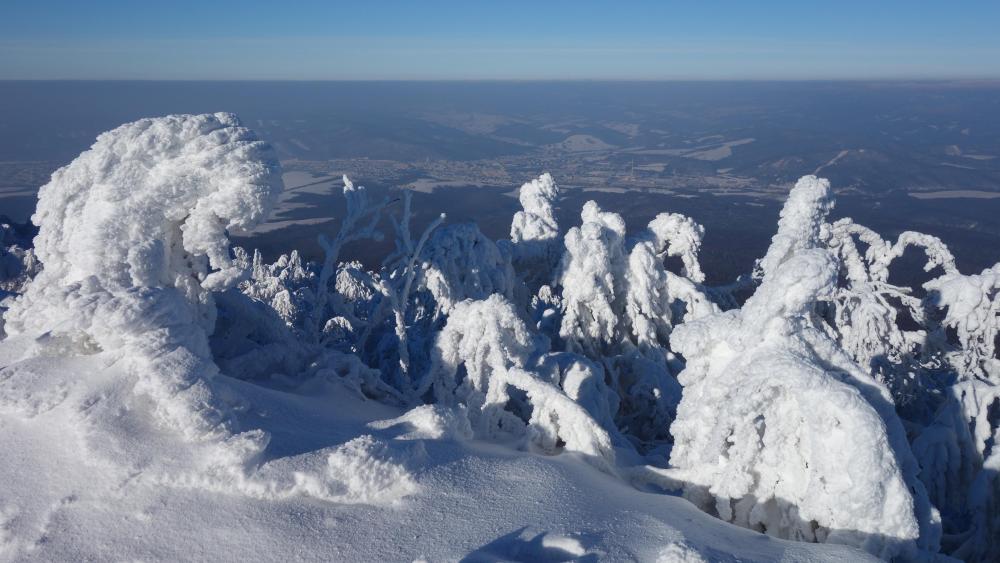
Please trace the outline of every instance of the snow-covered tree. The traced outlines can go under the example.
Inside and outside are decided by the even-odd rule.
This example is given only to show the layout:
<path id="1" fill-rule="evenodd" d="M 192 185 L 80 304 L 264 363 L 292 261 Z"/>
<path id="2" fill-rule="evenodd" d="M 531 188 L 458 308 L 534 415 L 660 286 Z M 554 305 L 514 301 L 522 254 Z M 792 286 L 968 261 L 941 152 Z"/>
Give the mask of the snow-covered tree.
<path id="1" fill-rule="evenodd" d="M 560 251 L 559 228 L 555 215 L 555 204 L 559 195 L 558 187 L 550 174 L 545 173 L 535 179 L 522 185 L 519 192 L 519 200 L 523 209 L 515 214 L 512 221 L 510 234 L 515 265 L 527 282 L 531 290 L 552 282 L 553 267 L 557 262 Z"/>
<path id="2" fill-rule="evenodd" d="M 931 493 L 931 498 L 944 515 L 947 551 L 957 557 L 972 560 L 987 560 L 1000 549 L 1000 408 L 1000 363 L 996 349 L 1000 312 L 1000 264 L 977 275 L 964 275 L 952 271 L 924 284 L 929 293 L 926 302 L 945 311 L 943 318 L 931 333 L 956 381 L 944 388 L 934 417 L 922 430 L 914 441 L 914 447 L 922 466 L 922 477 Z"/>
<path id="3" fill-rule="evenodd" d="M 817 247 L 821 241 L 821 234 L 827 216 L 834 204 L 829 181 L 810 175 L 801 178 L 790 192 L 787 200 L 780 213 L 777 231 L 764 257 L 759 260 L 755 267 L 754 278 L 760 281 L 798 250 Z"/>
<path id="4" fill-rule="evenodd" d="M 193 116 L 178 115 L 137 121 L 100 135 L 92 148 L 53 174 L 51 181 L 41 188 L 33 222 L 40 227 L 34 246 L 43 268 L 5 313 L 6 330 L 13 335 L 46 336 L 43 342 L 63 342 L 81 354 L 101 350 L 119 357 L 135 380 L 134 391 L 151 397 L 159 422 L 193 440 L 220 440 L 219 462 L 246 461 L 266 443 L 266 435 L 253 431 L 239 434 L 225 404 L 212 391 L 212 381 L 218 370 L 211 356 L 208 339 L 215 326 L 216 308 L 213 293 L 236 285 L 243 273 L 231 258 L 226 229 L 248 229 L 264 219 L 282 188 L 279 164 L 271 148 L 228 113 Z"/>
<path id="5" fill-rule="evenodd" d="M 670 341 L 688 362 L 679 379 L 685 390 L 671 431 L 676 441 L 670 460 L 675 477 L 683 480 L 690 498 L 725 519 L 775 536 L 808 541 L 829 541 L 856 545 L 882 557 L 915 556 L 919 550 L 936 551 L 939 533 L 902 425 L 893 409 L 888 391 L 851 361 L 819 327 L 814 313 L 817 302 L 833 297 L 838 266 L 828 251 L 802 248 L 770 267 L 757 291 L 741 309 L 713 315 L 676 327 Z"/>
<path id="6" fill-rule="evenodd" d="M 567 351 L 581 354 L 602 365 L 607 383 L 618 398 L 615 418 L 619 429 L 647 448 L 669 440 L 669 426 L 681 395 L 675 376 L 683 364 L 670 350 L 668 338 L 673 326 L 683 319 L 695 318 L 719 310 L 700 286 L 704 278 L 697 256 L 704 229 L 691 219 L 678 214 L 661 213 L 635 241 L 625 240 L 625 222 L 619 215 L 603 211 L 592 201 L 584 205 L 581 226 L 568 230 L 558 281 L 561 321 L 558 336 Z M 679 257 L 683 265 L 680 274 L 667 270 L 664 259 L 671 256 Z"/>
<path id="7" fill-rule="evenodd" d="M 963 380 L 978 379 L 1000 386 L 1000 361 L 997 357 L 997 337 L 1000 330 L 1000 264 L 977 275 L 961 275 L 955 270 L 949 271 L 944 275 L 928 282 L 923 286 L 931 293 L 930 302 L 937 307 L 946 311 L 942 326 L 955 331 L 957 349 L 947 354 L 948 361 Z"/>
<path id="8" fill-rule="evenodd" d="M 668 351 L 670 331 L 675 324 L 718 311 L 718 308 L 698 286 L 705 280 L 698 259 L 698 254 L 704 231 L 703 227 L 683 215 L 663 213 L 656 217 L 629 254 L 626 276 L 627 291 L 625 320 L 629 325 L 631 336 L 642 353 L 665 365 L 673 359 Z M 684 264 L 682 274 L 678 275 L 666 269 L 663 262 L 663 256 L 679 256 Z"/>
<path id="9" fill-rule="evenodd" d="M 444 403 L 457 403 L 468 411 L 474 431 L 481 436 L 494 439 L 521 439 L 544 451 L 553 452 L 564 443 L 566 449 L 591 456 L 601 467 L 612 467 L 614 459 L 611 438 L 590 413 L 553 382 L 545 379 L 531 369 L 539 344 L 510 302 L 498 294 L 481 301 L 466 301 L 456 305 L 445 327 L 436 339 L 433 364 L 424 386 L 435 386 L 435 395 Z M 525 399 L 516 405 L 515 393 L 523 394 Z M 573 383 L 577 390 L 581 383 Z"/>
<path id="10" fill-rule="evenodd" d="M 565 251 L 560 269 L 559 284 L 562 289 L 562 321 L 558 335 L 565 341 L 568 350 L 598 357 L 611 353 L 617 344 L 622 340 L 625 328 L 619 314 L 625 309 L 626 289 L 624 272 L 626 268 L 625 223 L 618 214 L 602 211 L 595 201 L 589 201 L 584 206 L 581 216 L 582 224 L 569 230 L 565 237 Z"/>
<path id="11" fill-rule="evenodd" d="M 466 299 L 484 299 L 496 293 L 512 300 L 515 286 L 515 274 L 509 259 L 494 242 L 481 233 L 474 222 L 441 227 L 430 237 L 421 254 L 420 267 L 420 286 L 428 291 L 434 300 L 434 315 L 447 315 L 457 303 Z"/>

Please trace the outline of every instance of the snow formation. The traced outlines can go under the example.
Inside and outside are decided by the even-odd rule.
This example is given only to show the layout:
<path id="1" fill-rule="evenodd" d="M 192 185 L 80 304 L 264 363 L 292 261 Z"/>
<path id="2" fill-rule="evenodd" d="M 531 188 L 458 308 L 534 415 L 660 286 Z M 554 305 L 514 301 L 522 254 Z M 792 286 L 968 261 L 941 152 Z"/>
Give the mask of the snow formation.
<path id="1" fill-rule="evenodd" d="M 257 432 L 235 438 L 223 405 L 214 397 L 209 383 L 217 372 L 207 344 L 217 314 L 211 293 L 233 285 L 241 274 L 230 258 L 226 228 L 249 228 L 265 218 L 281 189 L 280 166 L 270 148 L 230 114 L 145 119 L 102 134 L 90 150 L 53 174 L 52 180 L 40 190 L 38 207 L 32 219 L 39 229 L 34 248 L 44 268 L 4 315 L 9 335 L 41 336 L 83 353 L 99 350 L 118 355 L 135 378 L 135 391 L 153 398 L 160 423 L 177 429 L 189 439 L 227 439 L 231 455 L 241 455 L 265 438 Z"/>
<path id="2" fill-rule="evenodd" d="M 43 188 L 33 220 L 40 229 L 32 247 L 19 227 L 3 225 L 0 259 L 0 337 L 0 448 L 17 461 L 0 464 L 0 480 L 13 485 L 0 498 L 0 556 L 14 558 L 284 558 L 360 560 L 417 559 L 519 560 L 593 558 L 675 561 L 754 560 L 933 560 L 947 555 L 985 561 L 1000 548 L 1000 359 L 1000 264 L 977 275 L 962 275 L 942 240 L 910 231 L 891 241 L 849 219 L 829 220 L 835 201 L 828 181 L 807 175 L 790 191 L 771 245 L 752 272 L 727 287 L 707 287 L 699 259 L 704 229 L 691 218 L 665 211 L 630 238 L 623 217 L 587 202 L 577 225 L 561 232 L 554 213 L 560 191 L 548 173 L 523 185 L 509 240 L 491 241 L 473 224 L 448 225 L 443 214 L 420 233 L 411 232 L 411 194 L 375 202 L 364 187 L 343 178 L 347 212 L 337 232 L 319 239 L 324 259 L 312 264 L 293 251 L 268 265 L 259 252 L 230 247 L 226 232 L 262 222 L 282 188 L 279 165 L 270 147 L 228 114 L 147 118 L 106 133 Z M 380 239 L 387 216 L 396 248 L 374 271 L 338 259 L 344 244 Z M 909 247 L 924 251 L 929 279 L 918 292 L 889 283 L 890 268 Z M 206 531 L 238 521 L 244 531 L 209 539 Z"/>

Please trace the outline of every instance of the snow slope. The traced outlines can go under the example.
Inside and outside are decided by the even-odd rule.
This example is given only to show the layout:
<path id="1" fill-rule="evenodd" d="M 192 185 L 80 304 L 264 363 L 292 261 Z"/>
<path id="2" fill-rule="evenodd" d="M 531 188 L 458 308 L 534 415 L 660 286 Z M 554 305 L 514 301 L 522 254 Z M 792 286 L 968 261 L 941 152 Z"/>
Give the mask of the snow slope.
<path id="1" fill-rule="evenodd" d="M 446 411 L 425 406 L 406 412 L 361 399 L 340 385 L 315 381 L 296 392 L 249 384 L 223 376 L 216 378 L 218 386 L 244 398 L 241 425 L 263 428 L 272 438 L 256 476 L 263 481 L 292 469 L 322 465 L 331 454 L 339 460 L 333 481 L 341 500 L 317 500 L 306 495 L 271 495 L 185 479 L 180 460 L 198 461 L 170 431 L 150 425 L 152 404 L 128 392 L 120 368 L 105 365 L 101 356 L 17 360 L 26 346 L 20 339 L 0 341 L 0 448 L 6 460 L 0 464 L 0 558 L 7 560 L 254 560 L 429 561 L 564 560 L 583 558 L 654 561 L 864 561 L 871 556 L 843 546 L 787 542 L 728 525 L 704 513 L 681 498 L 639 491 L 571 456 L 542 456 L 466 439 L 468 430 Z"/>

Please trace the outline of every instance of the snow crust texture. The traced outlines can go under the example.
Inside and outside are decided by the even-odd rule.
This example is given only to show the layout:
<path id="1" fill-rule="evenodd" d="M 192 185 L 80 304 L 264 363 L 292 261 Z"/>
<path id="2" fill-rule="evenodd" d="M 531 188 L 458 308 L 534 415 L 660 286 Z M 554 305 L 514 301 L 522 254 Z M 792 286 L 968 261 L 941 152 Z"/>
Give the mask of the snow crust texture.
<path id="1" fill-rule="evenodd" d="M 175 539 L 222 523 L 264 521 L 242 548 L 273 542 L 252 554 L 219 538 L 205 543 L 246 555 L 356 560 L 437 558 L 479 560 L 635 559 L 656 561 L 779 560 L 991 560 L 1000 546 L 1000 359 L 1000 264 L 975 275 L 962 274 L 946 244 L 932 236 L 907 231 L 892 241 L 847 218 L 831 220 L 835 202 L 829 181 L 808 175 L 791 188 L 770 247 L 753 270 L 727 286 L 709 287 L 699 259 L 705 229 L 693 219 L 667 210 L 629 237 L 624 217 L 588 201 L 577 224 L 564 229 L 554 218 L 560 190 L 548 173 L 522 185 L 508 240 L 492 241 L 473 224 L 448 224 L 443 214 L 420 232 L 411 232 L 411 193 L 379 201 L 345 176 L 346 213 L 337 232 L 320 237 L 323 259 L 313 264 L 294 251 L 268 264 L 259 252 L 230 247 L 227 231 L 251 228 L 264 219 L 282 188 L 279 163 L 270 147 L 228 114 L 147 118 L 106 133 L 40 190 L 34 243 L 23 226 L 3 225 L 0 258 L 0 447 L 13 461 L 0 463 L 0 479 L 15 484 L 0 496 L 0 557 L 59 559 L 78 552 L 92 558 L 137 559 L 191 556 L 147 530 L 153 521 Z M 338 259 L 343 245 L 381 239 L 388 223 L 396 249 L 373 271 Z M 924 252 L 928 281 L 915 290 L 889 283 L 893 262 L 909 249 Z"/>

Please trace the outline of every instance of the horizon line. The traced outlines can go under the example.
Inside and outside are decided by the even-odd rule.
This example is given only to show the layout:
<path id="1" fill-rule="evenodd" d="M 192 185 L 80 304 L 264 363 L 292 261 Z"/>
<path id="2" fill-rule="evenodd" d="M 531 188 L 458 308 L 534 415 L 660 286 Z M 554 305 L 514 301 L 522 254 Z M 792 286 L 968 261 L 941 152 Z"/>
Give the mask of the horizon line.
<path id="1" fill-rule="evenodd" d="M 824 77 L 782 78 L 703 78 L 687 77 L 661 78 L 484 78 L 228 78 L 128 78 L 124 77 L 110 78 L 0 78 L 0 82 L 234 82 L 342 83 L 359 82 L 380 83 L 395 82 L 418 83 L 422 82 L 473 83 L 517 82 L 536 83 L 569 82 L 640 83 L 720 83 L 743 82 L 749 83 L 828 82 L 857 83 L 1000 83 L 1000 75 L 988 77 Z"/>

